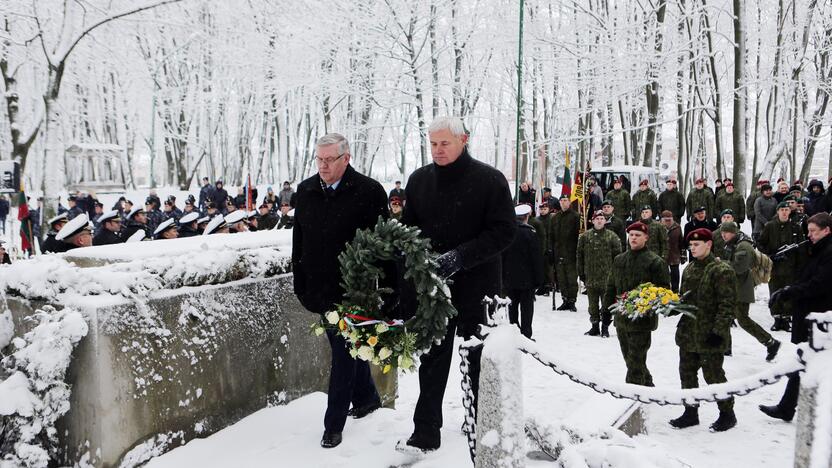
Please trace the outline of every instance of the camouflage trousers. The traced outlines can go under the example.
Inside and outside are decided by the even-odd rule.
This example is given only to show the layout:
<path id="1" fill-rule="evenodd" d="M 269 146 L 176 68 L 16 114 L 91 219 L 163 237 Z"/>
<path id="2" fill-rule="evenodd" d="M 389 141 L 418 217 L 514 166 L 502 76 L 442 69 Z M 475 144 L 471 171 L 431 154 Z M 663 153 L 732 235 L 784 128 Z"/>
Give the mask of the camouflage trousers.
<path id="1" fill-rule="evenodd" d="M 651 332 L 630 332 L 617 330 L 617 335 L 622 354 L 627 368 L 625 383 L 641 385 L 650 387 L 654 386 L 651 374 L 646 363 L 648 351 L 651 345 Z"/>
<path id="2" fill-rule="evenodd" d="M 598 288 L 592 288 L 588 287 L 587 292 L 589 304 L 588 308 L 591 324 L 597 324 L 601 322 L 608 325 L 611 321 L 611 312 L 607 309 L 603 308 L 603 303 L 604 289 Z"/>
<path id="3" fill-rule="evenodd" d="M 723 383 L 727 381 L 723 367 L 724 357 L 723 353 L 698 353 L 685 351 L 680 348 L 679 357 L 679 371 L 681 383 L 681 387 L 685 389 L 698 388 L 699 384 L 698 379 L 698 372 L 701 368 L 706 384 L 714 384 Z M 734 401 L 733 397 L 728 399 L 717 401 L 718 407 L 721 412 L 728 411 L 733 409 Z"/>
<path id="4" fill-rule="evenodd" d="M 563 302 L 576 302 L 578 291 L 577 274 L 577 267 L 575 259 L 559 258 L 556 260 L 555 271 Z"/>
<path id="5" fill-rule="evenodd" d="M 738 302 L 735 314 L 739 326 L 757 340 L 760 344 L 766 344 L 771 341 L 772 336 L 758 324 L 750 318 L 749 313 L 750 304 L 741 302 Z"/>

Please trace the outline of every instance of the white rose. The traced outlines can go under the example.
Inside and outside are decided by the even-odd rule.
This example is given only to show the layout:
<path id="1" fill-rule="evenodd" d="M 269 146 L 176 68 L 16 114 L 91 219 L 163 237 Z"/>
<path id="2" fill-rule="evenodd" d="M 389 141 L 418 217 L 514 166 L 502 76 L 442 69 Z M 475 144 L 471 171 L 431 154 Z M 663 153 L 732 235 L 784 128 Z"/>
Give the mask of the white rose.
<path id="1" fill-rule="evenodd" d="M 399 367 L 406 370 L 410 369 L 413 365 L 413 363 L 412 359 L 408 356 L 399 356 L 398 361 Z"/>
<path id="2" fill-rule="evenodd" d="M 363 346 L 358 349 L 357 357 L 365 361 L 371 361 L 374 356 L 373 348 L 369 346 Z"/>
<path id="3" fill-rule="evenodd" d="M 315 330 L 315 335 L 317 336 L 321 336 L 324 332 L 325 331 L 323 327 L 316 327 Z"/>
<path id="4" fill-rule="evenodd" d="M 376 325 L 376 330 L 377 334 L 381 334 L 384 333 L 389 330 L 389 328 L 387 324 L 383 323 L 380 323 Z"/>
<path id="5" fill-rule="evenodd" d="M 327 313 L 326 312 L 325 317 L 328 323 L 334 325 L 338 324 L 338 323 L 340 319 L 339 314 L 335 311 L 331 311 Z"/>
<path id="6" fill-rule="evenodd" d="M 356 349 L 352 348 L 350 348 L 349 351 L 350 356 L 354 359 L 357 357 L 358 353 Z"/>
<path id="7" fill-rule="evenodd" d="M 379 351 L 378 355 L 379 359 L 384 360 L 391 356 L 393 351 L 386 347 L 384 347 Z"/>

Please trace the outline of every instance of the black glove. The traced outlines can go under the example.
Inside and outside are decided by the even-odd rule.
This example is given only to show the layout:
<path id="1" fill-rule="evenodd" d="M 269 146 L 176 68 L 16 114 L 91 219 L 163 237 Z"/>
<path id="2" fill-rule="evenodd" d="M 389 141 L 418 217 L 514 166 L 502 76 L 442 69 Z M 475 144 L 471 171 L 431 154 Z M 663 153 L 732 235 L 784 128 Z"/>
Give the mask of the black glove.
<path id="1" fill-rule="evenodd" d="M 712 333 L 710 333 L 706 338 L 705 342 L 708 346 L 713 347 L 719 347 L 724 343 L 724 339 L 720 336 L 716 334 Z"/>
<path id="2" fill-rule="evenodd" d="M 790 295 L 789 286 L 776 290 L 771 296 L 769 302 L 769 308 L 771 308 L 777 304 L 777 303 L 782 301 L 787 300 Z"/>
<path id="3" fill-rule="evenodd" d="M 437 265 L 437 274 L 445 281 L 462 268 L 462 260 L 460 255 L 457 250 L 452 250 L 443 254 L 436 259 Z"/>

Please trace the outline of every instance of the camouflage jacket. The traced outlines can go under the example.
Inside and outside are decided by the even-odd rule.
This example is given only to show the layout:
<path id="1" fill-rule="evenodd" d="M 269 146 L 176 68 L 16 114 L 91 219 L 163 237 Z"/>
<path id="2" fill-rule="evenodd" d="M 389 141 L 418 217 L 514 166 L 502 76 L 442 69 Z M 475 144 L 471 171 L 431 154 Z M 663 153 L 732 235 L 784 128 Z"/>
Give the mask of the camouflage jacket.
<path id="1" fill-rule="evenodd" d="M 641 210 L 645 205 L 649 205 L 651 208 L 653 217 L 656 218 L 660 215 L 659 208 L 658 199 L 655 193 L 652 189 L 648 188 L 645 190 L 638 190 L 632 197 L 632 208 L 631 213 L 633 221 L 641 218 Z"/>
<path id="2" fill-rule="evenodd" d="M 696 306 L 695 318 L 682 316 L 678 323 L 675 338 L 676 343 L 682 351 L 701 353 L 723 353 L 730 349 L 730 328 L 733 320 L 737 297 L 737 281 L 735 272 L 728 262 L 721 261 L 711 254 L 704 259 L 694 259 L 685 269 L 681 280 L 680 291 L 683 303 Z M 706 343 L 712 334 L 721 338 L 720 343 Z"/>
<path id="3" fill-rule="evenodd" d="M 606 199 L 610 200 L 614 208 L 614 214 L 626 221 L 627 218 L 631 213 L 632 204 L 631 197 L 628 191 L 622 188 L 618 190 L 613 189 L 608 191 L 606 195 Z"/>
<path id="4" fill-rule="evenodd" d="M 688 195 L 686 203 L 686 211 L 689 220 L 693 218 L 694 210 L 699 207 L 704 206 L 706 209 L 706 219 L 713 219 L 716 217 L 713 193 L 706 188 L 700 189 L 693 189 Z"/>
<path id="5" fill-rule="evenodd" d="M 577 247 L 577 270 L 579 277 L 585 278 L 587 288 L 606 290 L 607 282 L 614 258 L 621 253 L 621 243 L 617 235 L 608 229 L 597 230 L 593 228 L 585 232 L 579 236 Z"/>
<path id="6" fill-rule="evenodd" d="M 556 214 L 552 220 L 550 233 L 550 239 L 555 258 L 563 258 L 573 262 L 576 257 L 577 244 L 579 229 L 580 217 L 577 212 L 570 208 L 569 210 Z"/>
<path id="7" fill-rule="evenodd" d="M 643 223 L 648 224 L 649 232 L 649 237 L 647 245 L 648 248 L 662 259 L 666 259 L 668 252 L 668 233 L 666 228 L 658 221 L 652 219 L 648 220 L 642 220 Z"/>
<path id="8" fill-rule="evenodd" d="M 528 225 L 534 228 L 538 238 L 540 246 L 540 251 L 542 256 L 546 252 L 547 240 L 545 232 L 545 227 L 543 222 L 537 217 L 531 216 L 528 221 Z"/>
<path id="9" fill-rule="evenodd" d="M 661 193 L 658 198 L 659 210 L 658 216 L 661 216 L 661 211 L 668 210 L 672 212 L 674 219 L 677 223 L 681 221 L 681 219 L 685 212 L 685 197 L 676 189 L 671 190 L 666 190 Z"/>
<path id="10" fill-rule="evenodd" d="M 722 211 L 726 209 L 732 209 L 736 223 L 741 226 L 746 218 L 746 204 L 742 197 L 738 192 L 728 193 L 724 191 L 716 198 L 715 207 L 715 215 L 719 216 Z"/>
<path id="11" fill-rule="evenodd" d="M 639 286 L 640 284 L 650 282 L 660 287 L 670 288 L 670 281 L 669 270 L 665 261 L 646 247 L 637 251 L 629 250 L 615 257 L 608 281 L 603 303 L 604 307 L 608 307 L 617 301 L 617 297 Z M 654 316 L 649 318 L 634 320 L 615 314 L 615 327 L 620 331 L 651 331 L 656 329 L 658 325 L 658 318 Z"/>
<path id="12" fill-rule="evenodd" d="M 755 256 L 753 243 L 751 239 L 743 233 L 739 233 L 731 242 L 725 244 L 722 259 L 729 263 L 732 267 L 737 277 L 737 301 L 741 303 L 751 303 L 755 302 L 754 289 L 754 282 L 750 273 L 755 261 Z"/>

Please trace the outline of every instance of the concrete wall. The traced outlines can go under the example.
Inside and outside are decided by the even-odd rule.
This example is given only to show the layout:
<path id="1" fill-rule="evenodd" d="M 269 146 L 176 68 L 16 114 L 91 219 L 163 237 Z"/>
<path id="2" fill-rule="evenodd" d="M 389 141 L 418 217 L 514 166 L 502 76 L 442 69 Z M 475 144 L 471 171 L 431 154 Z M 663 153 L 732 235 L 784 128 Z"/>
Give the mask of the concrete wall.
<path id="1" fill-rule="evenodd" d="M 58 427 L 65 463 L 71 464 L 88 451 L 97 466 L 117 466 L 124 454 L 138 444 L 159 434 L 182 431 L 184 440 L 209 435 L 270 404 L 284 403 L 314 391 L 326 391 L 329 371 L 329 346 L 325 338 L 311 335 L 308 327 L 318 317 L 302 309 L 293 294 L 290 274 L 271 278 L 243 280 L 220 285 L 180 289 L 155 293 L 151 297 L 112 306 L 82 308 L 89 320 L 90 331 L 75 350 L 67 378 L 72 387 L 72 407 Z M 21 335 L 33 325 L 22 320 L 42 304 L 9 297 L 9 305 L 15 319 L 17 335 Z M 375 378 L 387 406 L 392 406 L 396 392 L 396 379 L 393 373 L 382 376 L 376 367 Z"/>

